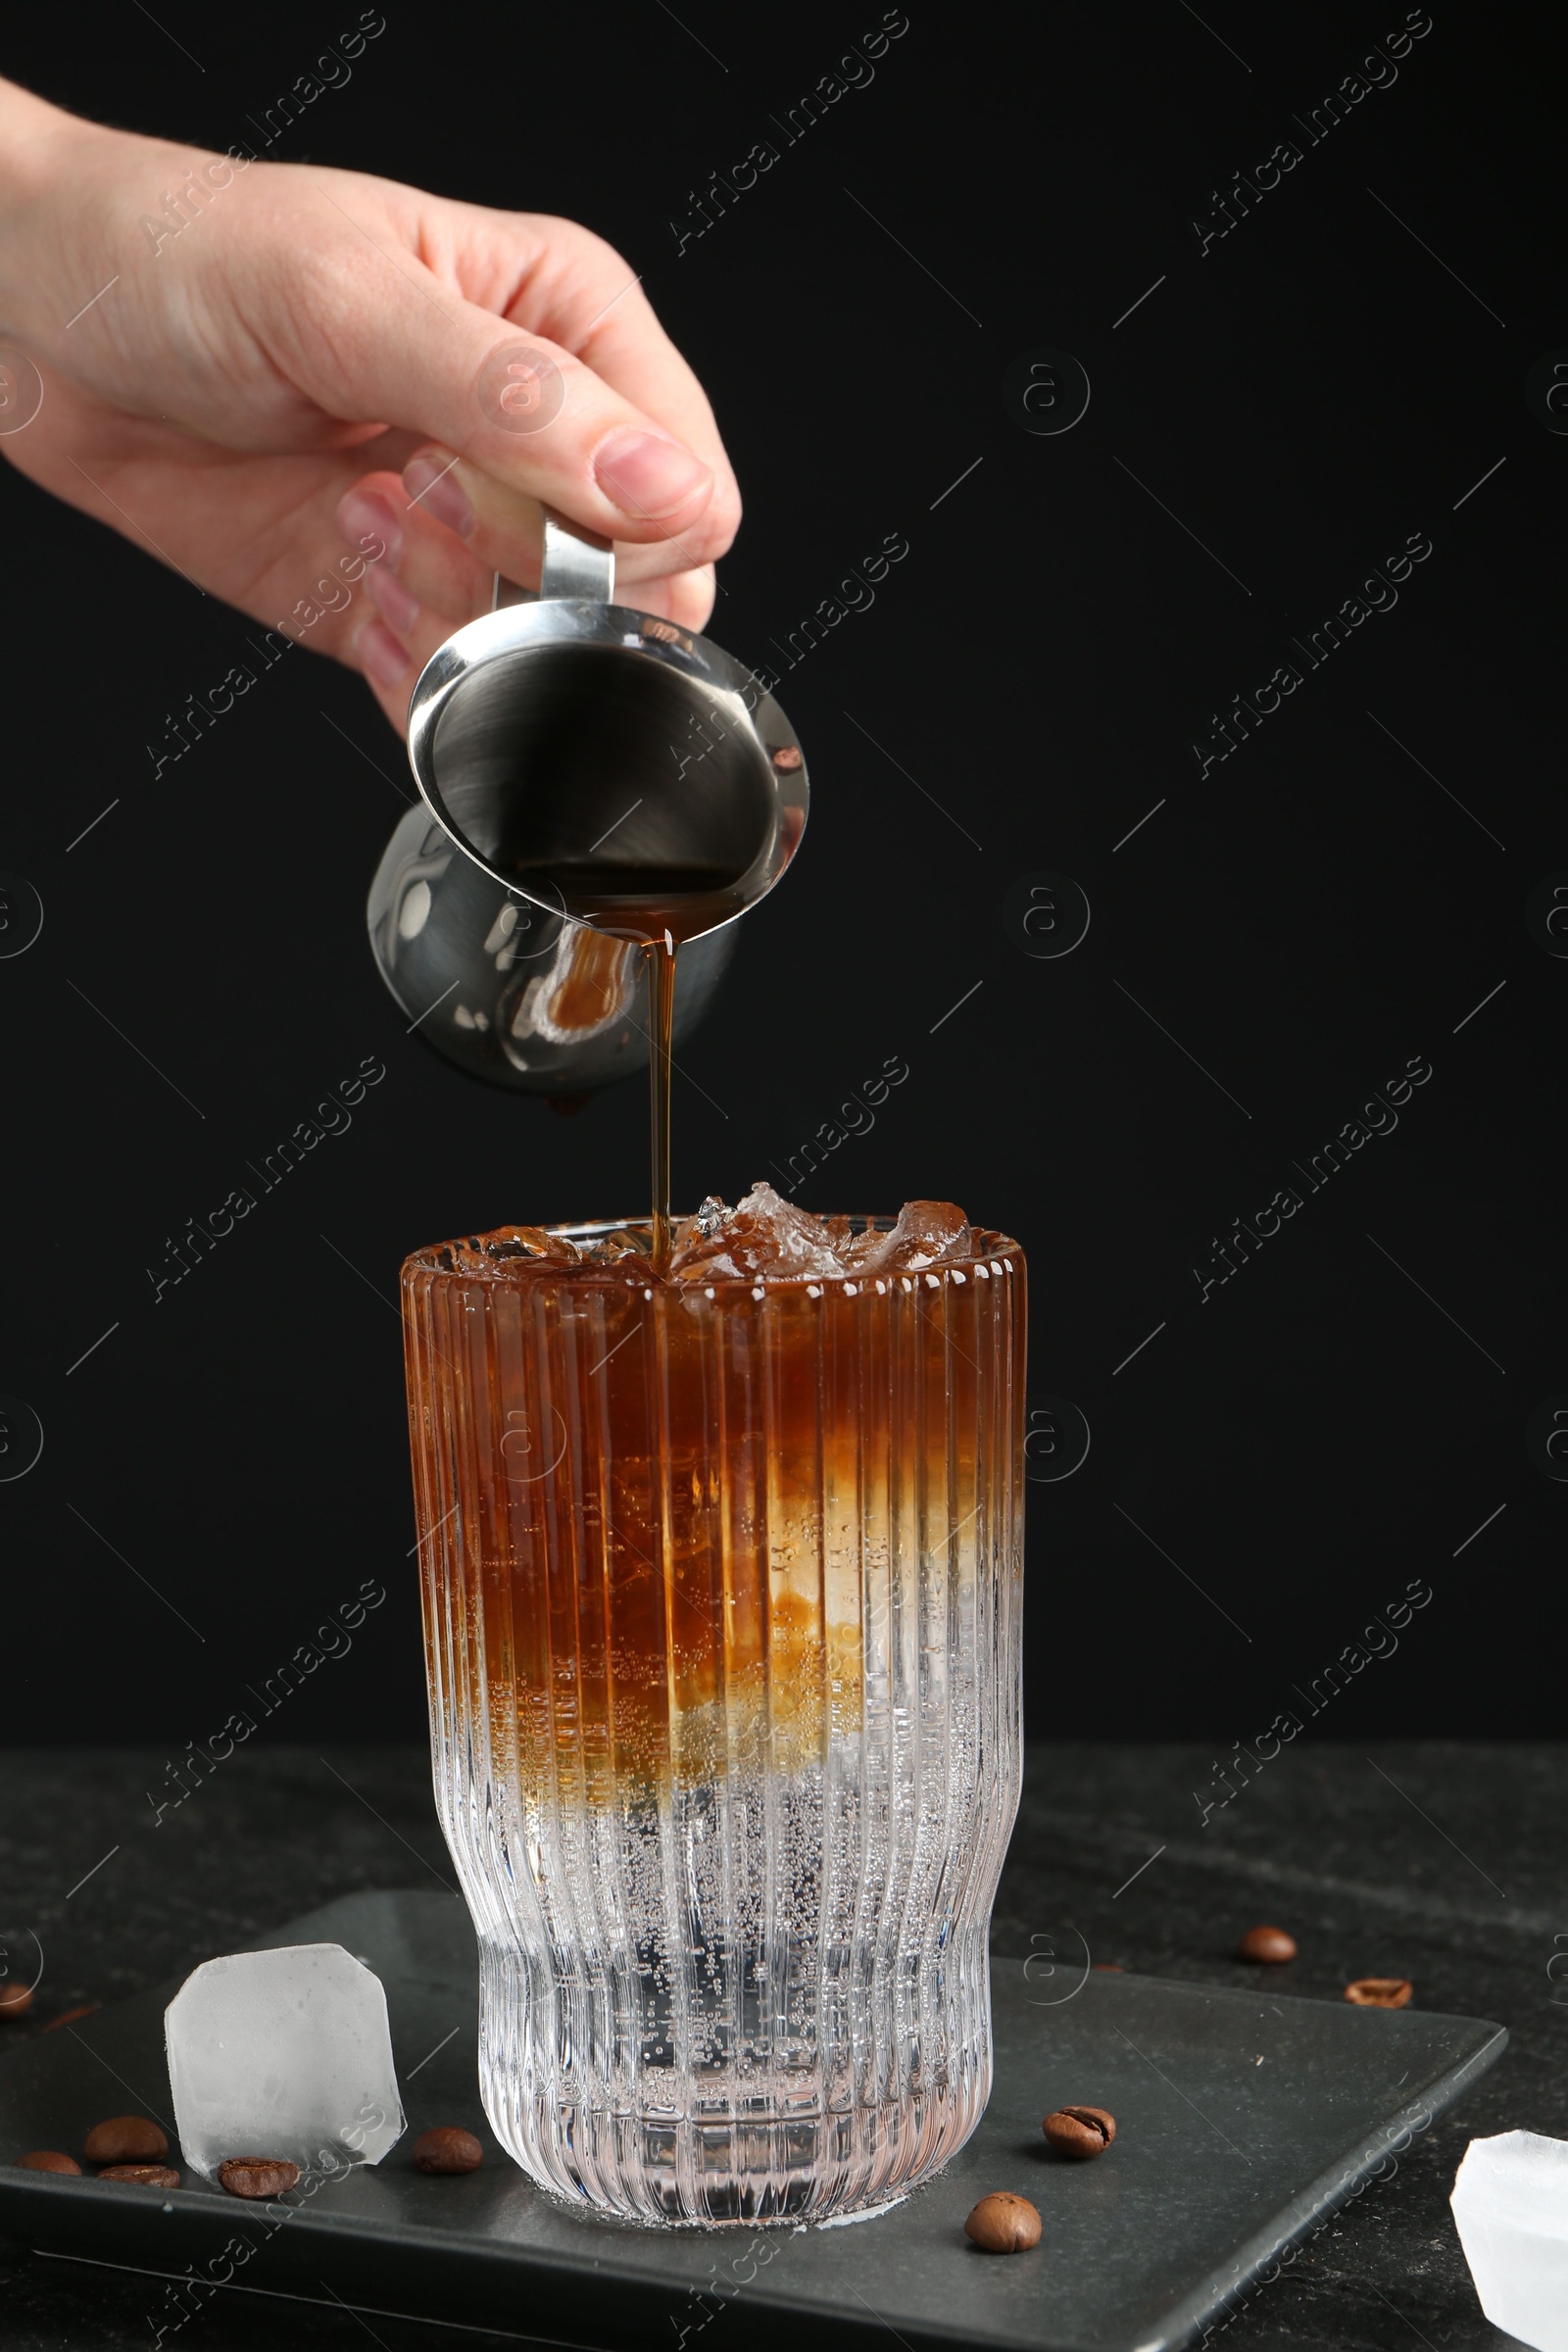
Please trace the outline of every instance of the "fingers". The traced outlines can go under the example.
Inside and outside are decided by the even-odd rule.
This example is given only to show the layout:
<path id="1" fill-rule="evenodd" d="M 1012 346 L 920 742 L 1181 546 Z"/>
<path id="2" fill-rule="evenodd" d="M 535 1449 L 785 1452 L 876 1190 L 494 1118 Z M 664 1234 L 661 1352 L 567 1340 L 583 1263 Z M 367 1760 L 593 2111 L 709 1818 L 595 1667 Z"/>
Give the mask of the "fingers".
<path id="1" fill-rule="evenodd" d="M 685 545 L 688 567 L 712 561 L 729 545 L 738 517 L 738 501 L 725 466 L 722 483 L 712 465 L 562 344 L 540 332 L 524 332 L 460 294 L 413 254 L 394 270 L 387 256 L 358 243 L 337 268 L 313 271 L 288 286 L 289 317 L 271 321 L 272 336 L 295 352 L 313 396 L 336 416 L 371 417 L 427 434 L 512 490 L 542 501 L 612 540 Z M 357 280 L 352 303 L 344 295 L 345 270 Z M 411 298 L 410 274 L 417 277 L 421 301 Z M 671 365 L 666 361 L 659 394 L 666 389 Z"/>
<path id="2" fill-rule="evenodd" d="M 387 632 L 385 644 L 375 637 L 370 623 L 365 623 L 353 641 L 348 658 L 361 671 L 384 716 L 400 737 L 406 739 L 410 691 L 416 672 L 409 666 L 408 658 L 396 639 Z M 384 628 L 378 621 L 373 627 Z"/>
<path id="3" fill-rule="evenodd" d="M 421 507 L 468 545 L 481 566 L 527 586 L 539 585 L 542 539 L 542 510 L 539 498 L 519 491 L 440 445 L 428 445 L 406 464 L 402 478 L 412 504 Z M 643 581 L 667 573 L 701 568 L 712 560 L 703 552 L 703 536 L 661 526 L 656 536 L 639 543 L 616 540 L 616 581 Z"/>
<path id="4" fill-rule="evenodd" d="M 363 673 L 393 727 L 406 736 L 409 700 L 422 667 L 461 621 L 436 612 L 421 604 L 390 568 L 390 557 L 367 571 L 364 581 L 371 607 L 339 650 L 340 658 Z M 702 631 L 710 617 L 713 593 L 712 572 L 693 572 L 651 583 L 646 602 L 639 607 L 687 630 Z M 490 609 L 487 591 L 483 609 Z"/>
<path id="5" fill-rule="evenodd" d="M 505 537 L 493 521 L 481 526 L 469 512 L 466 540 L 430 512 L 443 502 L 444 480 L 425 496 L 410 496 L 405 476 L 383 471 L 364 476 L 338 503 L 336 521 L 347 545 L 381 544 L 386 553 L 364 572 L 365 594 L 374 612 L 364 616 L 346 648 L 345 657 L 366 675 L 400 733 L 404 730 L 409 697 L 419 670 L 452 631 L 490 610 L 495 570 L 525 585 L 538 584 L 540 528 L 538 505 L 492 483 L 480 491 L 489 514 L 507 519 Z M 716 593 L 712 566 L 700 566 L 617 587 L 617 599 L 695 632 L 706 627 Z M 647 564 L 653 550 L 627 551 Z"/>
<path id="6" fill-rule="evenodd" d="M 712 466 L 716 476 L 729 470 L 711 409 L 693 370 L 663 329 L 636 274 L 620 252 L 574 220 L 544 215 L 517 215 L 502 219 L 513 239 L 533 248 L 534 260 L 505 307 L 505 318 L 524 331 L 534 329 L 569 349 L 616 391 L 633 401 Z"/>
<path id="7" fill-rule="evenodd" d="M 572 521 L 585 521 L 581 502 L 570 506 L 537 482 L 527 489 L 439 443 L 426 445 L 403 470 L 410 498 L 429 505 L 430 511 L 496 569 L 523 584 L 537 584 L 542 535 L 541 506 L 550 505 Z M 649 513 L 590 526 L 617 544 L 617 565 L 625 578 L 643 578 L 710 564 L 727 547 L 733 531 L 715 531 L 710 515 L 700 513 L 694 521 L 682 520 L 679 510 L 671 519 Z M 640 478 L 636 466 L 623 467 L 633 480 Z M 624 461 L 615 457 L 617 486 Z"/>
<path id="8" fill-rule="evenodd" d="M 731 538 L 740 518 L 739 493 L 712 412 L 696 374 L 664 331 L 635 273 L 618 251 L 575 222 L 551 217 L 523 216 L 517 226 L 545 239 L 550 265 L 533 272 L 507 307 L 506 318 L 522 328 L 535 327 L 577 355 L 607 385 L 639 407 L 710 465 L 715 478 L 715 503 L 728 513 Z"/>
<path id="9" fill-rule="evenodd" d="M 418 607 L 446 619 L 450 631 L 491 608 L 495 564 L 486 565 L 464 541 L 432 516 L 424 504 L 412 501 L 399 474 L 383 471 L 365 476 L 339 502 L 336 514 L 338 529 L 351 544 L 371 533 L 386 545 L 386 555 L 368 578 L 368 592 L 387 619 L 396 627 L 411 627 Z"/>
<path id="10" fill-rule="evenodd" d="M 526 335 L 536 333 L 575 355 L 612 393 L 629 403 L 710 466 L 714 492 L 703 522 L 710 542 L 700 551 L 703 562 L 724 554 L 739 524 L 739 491 L 712 414 L 698 378 L 663 329 L 630 263 L 606 241 L 570 220 L 539 215 L 493 216 L 469 211 L 469 217 L 491 239 L 502 228 L 510 248 L 505 259 L 514 267 L 518 247 L 529 259 L 505 307 L 504 317 Z M 630 515 L 680 522 L 667 516 L 612 459 L 610 468 L 619 483 L 611 493 Z M 610 536 L 635 540 L 639 532 L 617 526 Z M 515 428 L 533 418 L 515 416 L 508 420 Z M 575 511 L 559 501 L 550 501 L 569 515 Z"/>
<path id="11" fill-rule="evenodd" d="M 387 718 L 401 736 L 406 736 L 410 699 L 420 670 L 451 633 L 452 623 L 415 603 L 413 619 L 405 618 L 407 608 L 394 607 L 395 593 L 402 584 L 379 564 L 365 576 L 373 607 L 341 649 L 340 658 L 363 673 Z M 701 631 L 709 618 L 712 598 L 711 573 L 691 573 L 654 583 L 645 609 L 686 630 Z"/>

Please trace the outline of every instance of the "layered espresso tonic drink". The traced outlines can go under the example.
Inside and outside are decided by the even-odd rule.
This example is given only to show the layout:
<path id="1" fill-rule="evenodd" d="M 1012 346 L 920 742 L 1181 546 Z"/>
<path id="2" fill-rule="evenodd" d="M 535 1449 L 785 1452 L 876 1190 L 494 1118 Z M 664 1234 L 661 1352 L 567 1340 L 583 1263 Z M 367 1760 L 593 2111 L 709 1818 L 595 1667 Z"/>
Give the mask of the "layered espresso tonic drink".
<path id="1" fill-rule="evenodd" d="M 991 2086 L 987 1926 L 1019 1785 L 1024 1267 L 1017 1246 L 942 1203 L 910 1203 L 897 1220 L 814 1219 L 760 1187 L 732 1212 L 713 1201 L 676 1230 L 666 1271 L 655 1273 L 649 1226 L 509 1230 L 417 1252 L 403 1269 L 409 1388 L 438 1805 L 481 1942 L 481 2089 L 497 2136 L 536 2180 L 573 2199 L 648 2222 L 820 2217 L 896 2197 L 947 2160 L 975 2128 Z"/>

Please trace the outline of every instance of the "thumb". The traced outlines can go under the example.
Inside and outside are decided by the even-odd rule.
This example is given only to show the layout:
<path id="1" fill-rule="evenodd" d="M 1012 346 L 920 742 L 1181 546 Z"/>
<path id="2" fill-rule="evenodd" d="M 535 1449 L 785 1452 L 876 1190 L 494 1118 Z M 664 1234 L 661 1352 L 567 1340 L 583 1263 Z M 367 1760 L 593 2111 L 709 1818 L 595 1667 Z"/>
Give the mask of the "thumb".
<path id="1" fill-rule="evenodd" d="M 610 539 L 625 542 L 676 541 L 684 567 L 696 567 L 725 551 L 734 528 L 708 464 L 561 344 L 515 325 L 465 298 L 411 256 L 396 266 L 401 285 L 372 273 L 373 299 L 322 320 L 320 379 L 308 388 L 331 414 L 381 422 L 426 435 L 494 477 Z M 410 279 L 423 300 L 410 300 Z"/>

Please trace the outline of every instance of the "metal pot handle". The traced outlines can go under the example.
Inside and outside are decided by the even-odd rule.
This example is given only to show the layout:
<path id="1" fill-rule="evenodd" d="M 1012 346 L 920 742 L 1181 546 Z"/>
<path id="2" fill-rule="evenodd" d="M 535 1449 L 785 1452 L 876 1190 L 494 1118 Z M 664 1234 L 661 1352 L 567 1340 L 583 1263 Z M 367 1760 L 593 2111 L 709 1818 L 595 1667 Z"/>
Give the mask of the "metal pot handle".
<path id="1" fill-rule="evenodd" d="M 612 541 L 563 518 L 551 509 L 543 507 L 543 553 L 541 585 L 537 595 L 495 573 L 491 610 L 496 611 L 523 602 L 551 599 L 575 600 L 609 605 L 614 602 L 614 561 Z"/>

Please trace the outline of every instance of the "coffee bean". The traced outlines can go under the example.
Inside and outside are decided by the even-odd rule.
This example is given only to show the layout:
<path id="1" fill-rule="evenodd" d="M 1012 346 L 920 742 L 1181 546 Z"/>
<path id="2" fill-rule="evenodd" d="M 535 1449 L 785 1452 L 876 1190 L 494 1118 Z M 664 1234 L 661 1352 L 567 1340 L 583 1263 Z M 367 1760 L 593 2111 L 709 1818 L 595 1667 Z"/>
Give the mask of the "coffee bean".
<path id="1" fill-rule="evenodd" d="M 478 2168 L 483 2160 L 480 2141 L 466 2130 L 454 2127 L 437 2127 L 422 2132 L 411 2151 L 414 2163 L 423 2173 L 434 2175 L 457 2175 L 468 2173 Z"/>
<path id="2" fill-rule="evenodd" d="M 77 2162 L 68 2154 L 52 2150 L 38 2150 L 24 2156 L 19 2162 L 21 2168 L 53 2174 L 80 2177 L 81 2169 Z"/>
<path id="3" fill-rule="evenodd" d="M 231 2194 L 248 2199 L 272 2199 L 293 2188 L 300 2179 L 300 2168 L 290 2160 L 245 2157 L 226 2160 L 219 2165 L 216 2177 L 222 2187 Z"/>
<path id="4" fill-rule="evenodd" d="M 1116 2129 L 1114 2118 L 1104 2109 L 1075 2104 L 1054 2112 L 1045 2118 L 1042 2128 L 1049 2144 L 1058 2155 L 1081 2160 L 1090 2159 L 1103 2152 L 1114 2140 Z"/>
<path id="5" fill-rule="evenodd" d="M 1353 1982 L 1346 1986 L 1344 1997 L 1355 2005 L 1391 2008 L 1402 2008 L 1410 2003 L 1413 1992 L 1412 1983 L 1408 1980 L 1369 1978 Z"/>
<path id="6" fill-rule="evenodd" d="M 180 2173 L 173 2168 L 154 2163 L 124 2163 L 102 2168 L 96 2178 L 155 2188 L 172 2188 L 180 2185 Z"/>
<path id="7" fill-rule="evenodd" d="M 1242 1936 L 1237 1955 L 1244 1961 L 1273 1965 L 1288 1963 L 1298 1957 L 1298 1947 L 1295 1939 L 1285 1930 L 1266 1925 L 1252 1928 Z"/>
<path id="8" fill-rule="evenodd" d="M 99 2123 L 90 2130 L 84 2143 L 84 2153 L 88 2161 L 100 2165 L 138 2164 L 164 2159 L 168 2152 L 168 2141 L 162 2130 L 148 2119 L 136 2116 L 120 2116 Z"/>
<path id="9" fill-rule="evenodd" d="M 1009 2254 L 1030 2249 L 1039 2242 L 1042 2227 L 1039 2212 L 1029 2200 L 1010 2192 L 995 2192 L 983 2198 L 970 2213 L 964 2226 L 966 2235 L 980 2248 L 989 2253 Z"/>
<path id="10" fill-rule="evenodd" d="M 33 1989 L 17 1983 L 2 1983 L 0 1986 L 0 2020 L 21 2016 L 30 2007 L 33 1999 Z"/>

